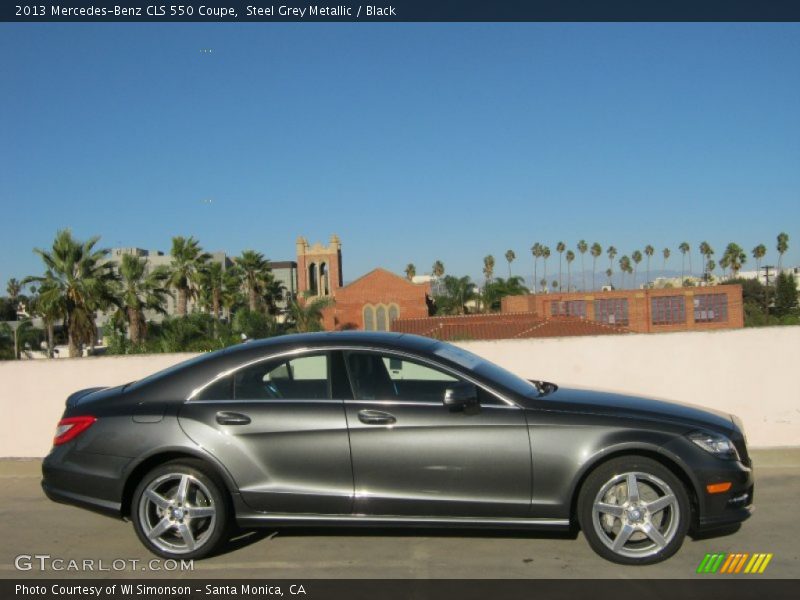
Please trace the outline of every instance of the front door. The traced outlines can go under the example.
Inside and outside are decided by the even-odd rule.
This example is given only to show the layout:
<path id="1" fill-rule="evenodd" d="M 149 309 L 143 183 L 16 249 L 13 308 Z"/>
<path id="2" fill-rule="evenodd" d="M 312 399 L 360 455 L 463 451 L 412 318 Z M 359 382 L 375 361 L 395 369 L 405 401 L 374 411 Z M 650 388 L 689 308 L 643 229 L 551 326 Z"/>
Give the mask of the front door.
<path id="1" fill-rule="evenodd" d="M 355 490 L 354 512 L 358 514 L 432 516 L 527 517 L 531 500 L 531 455 L 527 424 L 522 410 L 476 387 L 480 405 L 458 410 L 443 404 L 445 390 L 457 384 L 470 384 L 452 371 L 429 362 L 381 351 L 346 351 L 344 359 L 354 398 L 345 402 L 350 439 Z"/>
<path id="2" fill-rule="evenodd" d="M 183 405 L 179 416 L 181 425 L 187 435 L 222 462 L 236 481 L 244 501 L 254 509 L 272 513 L 304 513 L 351 514 L 353 486 L 349 444 L 343 401 L 332 399 L 329 375 L 329 354 L 323 352 L 264 360 L 247 365 L 204 389 L 199 395 Z"/>

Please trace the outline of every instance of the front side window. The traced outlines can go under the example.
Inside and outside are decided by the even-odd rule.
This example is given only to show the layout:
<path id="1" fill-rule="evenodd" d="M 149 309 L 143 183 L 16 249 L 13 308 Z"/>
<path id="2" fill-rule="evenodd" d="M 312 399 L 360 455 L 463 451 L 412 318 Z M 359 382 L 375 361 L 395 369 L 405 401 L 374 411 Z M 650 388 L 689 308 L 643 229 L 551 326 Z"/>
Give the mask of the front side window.
<path id="1" fill-rule="evenodd" d="M 242 368 L 208 386 L 197 395 L 196 400 L 232 400 L 323 399 L 329 399 L 328 372 L 328 358 L 326 353 L 306 356 L 262 361 Z"/>
<path id="2" fill-rule="evenodd" d="M 446 388 L 463 380 L 447 372 L 419 362 L 389 355 L 367 352 L 347 352 L 346 357 L 347 368 L 353 388 L 355 400 L 395 401 L 423 401 L 442 402 Z"/>

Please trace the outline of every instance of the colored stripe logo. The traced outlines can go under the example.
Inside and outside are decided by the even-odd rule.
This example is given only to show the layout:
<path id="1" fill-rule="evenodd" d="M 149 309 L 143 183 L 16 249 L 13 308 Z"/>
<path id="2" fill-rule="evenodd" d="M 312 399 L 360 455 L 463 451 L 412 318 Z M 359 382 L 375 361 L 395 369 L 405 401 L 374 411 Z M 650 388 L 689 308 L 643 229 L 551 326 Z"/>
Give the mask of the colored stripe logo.
<path id="1" fill-rule="evenodd" d="M 697 568 L 696 573 L 701 574 L 763 574 L 773 557 L 773 553 L 714 553 L 712 554 L 706 554 Z"/>

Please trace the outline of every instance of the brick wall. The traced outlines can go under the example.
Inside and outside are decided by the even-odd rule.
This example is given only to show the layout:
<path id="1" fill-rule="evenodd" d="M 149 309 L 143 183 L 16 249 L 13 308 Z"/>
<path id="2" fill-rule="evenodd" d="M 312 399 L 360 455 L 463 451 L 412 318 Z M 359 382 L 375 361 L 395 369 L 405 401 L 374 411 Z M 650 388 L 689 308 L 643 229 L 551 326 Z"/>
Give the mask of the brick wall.
<path id="1" fill-rule="evenodd" d="M 703 330 L 742 328 L 744 324 L 742 289 L 740 285 L 720 285 L 718 286 L 636 290 L 624 290 L 540 294 L 503 298 L 502 312 L 519 312 L 524 305 L 541 317 L 546 318 L 557 316 L 552 311 L 552 302 L 569 302 L 577 300 L 585 301 L 585 320 L 595 320 L 594 301 L 604 299 L 627 300 L 628 323 L 624 325 L 628 330 L 643 333 L 652 333 L 670 331 Z M 665 298 L 673 297 L 675 304 L 669 301 L 671 307 L 683 305 L 684 321 L 666 324 L 653 324 L 653 299 Z M 726 318 L 720 321 L 712 320 L 704 322 L 695 319 L 695 315 L 709 315 L 711 311 L 703 311 L 703 306 L 698 306 L 696 312 L 695 301 L 701 302 L 701 296 L 715 296 L 720 295 L 725 297 L 723 304 L 727 312 Z M 715 305 L 711 308 L 719 312 L 719 305 Z"/>

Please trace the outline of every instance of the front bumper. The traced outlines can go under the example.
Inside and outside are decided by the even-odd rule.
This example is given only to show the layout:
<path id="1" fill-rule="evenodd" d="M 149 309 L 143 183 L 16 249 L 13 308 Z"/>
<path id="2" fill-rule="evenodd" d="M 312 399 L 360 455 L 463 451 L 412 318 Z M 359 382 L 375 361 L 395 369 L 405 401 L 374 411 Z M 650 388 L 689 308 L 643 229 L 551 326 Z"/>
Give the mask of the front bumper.
<path id="1" fill-rule="evenodd" d="M 712 470 L 702 470 L 697 473 L 699 481 L 698 491 L 699 511 L 697 523 L 697 530 L 702 531 L 723 527 L 742 522 L 752 515 L 754 508 L 754 479 L 752 467 L 739 462 L 731 461 L 727 462 L 719 461 L 723 465 L 718 465 Z M 728 491 L 721 493 L 708 493 L 706 485 L 722 483 L 731 481 L 731 486 Z"/>

